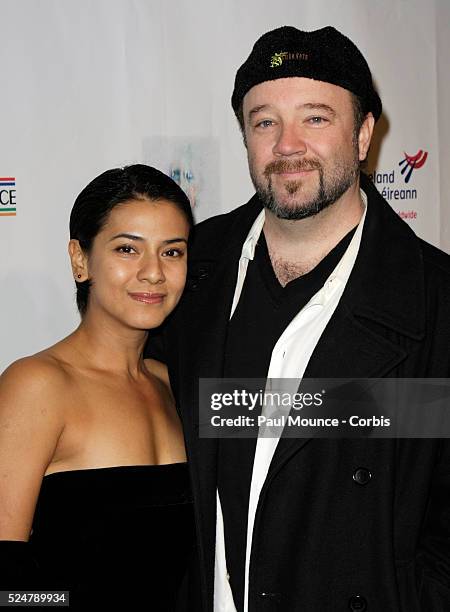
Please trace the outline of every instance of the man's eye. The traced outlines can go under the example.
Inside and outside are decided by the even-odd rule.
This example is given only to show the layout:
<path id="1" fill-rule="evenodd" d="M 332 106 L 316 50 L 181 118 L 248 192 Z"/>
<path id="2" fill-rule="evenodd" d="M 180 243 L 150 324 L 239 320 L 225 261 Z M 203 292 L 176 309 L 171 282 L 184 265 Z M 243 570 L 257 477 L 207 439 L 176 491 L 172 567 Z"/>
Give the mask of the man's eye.
<path id="1" fill-rule="evenodd" d="M 173 248 L 172 249 L 166 250 L 163 254 L 164 257 L 179 257 L 183 256 L 184 252 L 181 249 Z"/>
<path id="2" fill-rule="evenodd" d="M 115 249 L 117 252 L 125 254 L 130 254 L 137 251 L 134 249 L 135 248 L 129 245 L 121 245 Z"/>
<path id="3" fill-rule="evenodd" d="M 260 127 L 265 128 L 269 127 L 274 124 L 273 123 L 271 120 L 265 120 L 258 122 L 256 125 L 256 127 Z"/>
<path id="4" fill-rule="evenodd" d="M 308 122 L 313 125 L 320 125 L 324 124 L 328 121 L 326 118 L 319 116 L 315 116 L 308 118 Z"/>

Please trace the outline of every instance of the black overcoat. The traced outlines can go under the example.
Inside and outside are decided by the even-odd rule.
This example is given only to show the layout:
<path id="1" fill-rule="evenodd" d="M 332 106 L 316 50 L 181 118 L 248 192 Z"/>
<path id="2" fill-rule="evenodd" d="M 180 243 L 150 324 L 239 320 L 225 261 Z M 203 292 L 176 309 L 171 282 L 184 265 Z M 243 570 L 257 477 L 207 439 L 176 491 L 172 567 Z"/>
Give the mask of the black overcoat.
<path id="1" fill-rule="evenodd" d="M 364 610 L 382 612 L 450 611 L 450 440 L 404 439 L 281 439 L 262 490 L 256 514 L 250 568 L 249 612 Z M 363 174 L 360 182 L 368 197 L 368 209 L 359 254 L 343 295 L 310 360 L 305 376 L 338 378 L 399 377 L 448 377 L 450 370 L 450 257 L 416 237 Z M 190 255 L 190 274 L 186 294 L 164 328 L 165 356 L 183 424 L 192 477 L 197 520 L 203 612 L 213 611 L 214 558 L 215 550 L 217 441 L 198 437 L 198 378 L 223 375 L 224 346 L 242 245 L 261 207 L 255 196 L 249 203 L 231 212 L 205 221 L 196 228 Z"/>

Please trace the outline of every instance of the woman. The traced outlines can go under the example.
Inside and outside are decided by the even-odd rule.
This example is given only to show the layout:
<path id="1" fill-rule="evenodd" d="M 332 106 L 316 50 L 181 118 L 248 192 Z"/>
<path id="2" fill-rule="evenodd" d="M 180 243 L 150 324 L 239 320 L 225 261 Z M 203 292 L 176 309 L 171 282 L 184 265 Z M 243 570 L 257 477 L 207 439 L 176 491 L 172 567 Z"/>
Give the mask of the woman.
<path id="1" fill-rule="evenodd" d="M 155 611 L 172 610 L 193 542 L 193 521 L 183 436 L 164 364 L 142 357 L 149 330 L 160 325 L 178 303 L 186 280 L 187 242 L 193 219 L 188 199 L 176 183 L 159 171 L 142 164 L 106 171 L 91 182 L 79 195 L 71 212 L 69 251 L 82 323 L 71 335 L 47 349 L 11 364 L 0 379 L 0 588 L 37 588 L 70 590 L 71 608 L 111 602 Z"/>

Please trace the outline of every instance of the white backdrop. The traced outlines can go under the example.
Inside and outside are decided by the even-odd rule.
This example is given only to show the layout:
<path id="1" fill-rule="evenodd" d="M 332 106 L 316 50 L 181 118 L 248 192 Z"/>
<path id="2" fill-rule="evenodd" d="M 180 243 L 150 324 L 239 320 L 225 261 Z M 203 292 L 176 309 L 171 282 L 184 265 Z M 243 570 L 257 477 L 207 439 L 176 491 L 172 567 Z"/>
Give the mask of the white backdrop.
<path id="1" fill-rule="evenodd" d="M 154 165 L 178 178 L 193 200 L 197 220 L 234 208 L 247 200 L 252 193 L 244 150 L 230 103 L 235 73 L 258 37 L 267 30 L 287 24 L 310 30 L 332 24 L 352 39 L 364 53 L 373 72 L 386 111 L 379 123 L 379 135 L 371 150 L 368 171 L 392 205 L 423 238 L 450 251 L 450 154 L 447 144 L 450 138 L 448 61 L 450 57 L 450 2 L 443 0 L 306 0 L 300 3 L 293 0 L 178 0 L 170 3 L 159 0 L 0 0 L 0 61 L 2 67 L 0 81 L 0 243 L 3 249 L 0 267 L 0 371 L 14 359 L 46 347 L 73 330 L 78 323 L 72 277 L 66 253 L 69 213 L 76 195 L 95 176 L 105 169 L 139 161 Z M 399 162 L 420 154 L 407 184 Z"/>

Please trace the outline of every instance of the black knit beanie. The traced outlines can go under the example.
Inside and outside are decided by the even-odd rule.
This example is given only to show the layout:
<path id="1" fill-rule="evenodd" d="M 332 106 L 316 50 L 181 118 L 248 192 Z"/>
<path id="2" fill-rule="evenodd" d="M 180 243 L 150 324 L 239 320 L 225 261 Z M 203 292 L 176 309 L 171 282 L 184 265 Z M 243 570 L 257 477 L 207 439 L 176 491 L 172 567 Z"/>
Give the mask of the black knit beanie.
<path id="1" fill-rule="evenodd" d="M 381 100 L 374 88 L 371 73 L 367 63 L 360 51 L 351 40 L 330 26 L 310 32 L 302 31 L 290 26 L 284 26 L 263 34 L 255 44 L 250 55 L 237 72 L 232 99 L 232 108 L 237 112 L 245 95 L 253 86 L 266 81 L 289 77 L 305 77 L 334 84 L 346 89 L 360 97 L 364 114 L 371 112 L 376 120 L 380 117 L 382 110 Z"/>

